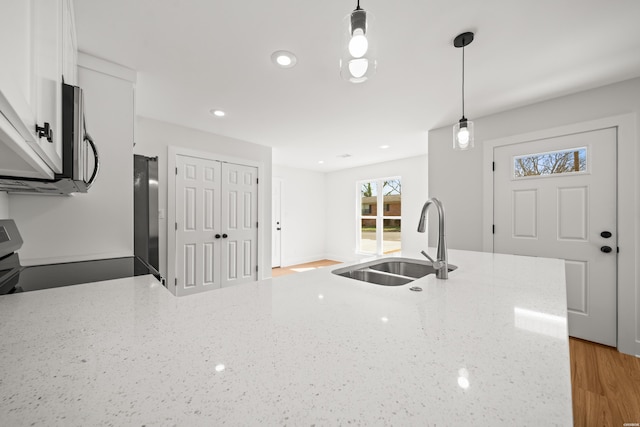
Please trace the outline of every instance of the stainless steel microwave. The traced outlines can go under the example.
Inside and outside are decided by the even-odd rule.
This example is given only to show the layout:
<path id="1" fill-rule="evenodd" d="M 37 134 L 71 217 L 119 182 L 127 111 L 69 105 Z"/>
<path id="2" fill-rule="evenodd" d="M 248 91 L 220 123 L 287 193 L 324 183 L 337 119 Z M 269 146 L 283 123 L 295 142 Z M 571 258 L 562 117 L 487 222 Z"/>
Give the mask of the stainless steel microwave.
<path id="1" fill-rule="evenodd" d="M 62 195 L 74 193 L 86 193 L 95 181 L 100 167 L 98 151 L 93 140 L 86 131 L 83 93 L 82 88 L 62 83 L 62 172 L 54 175 L 54 179 L 26 178 L 11 176 L 0 176 L 0 191 Z"/>

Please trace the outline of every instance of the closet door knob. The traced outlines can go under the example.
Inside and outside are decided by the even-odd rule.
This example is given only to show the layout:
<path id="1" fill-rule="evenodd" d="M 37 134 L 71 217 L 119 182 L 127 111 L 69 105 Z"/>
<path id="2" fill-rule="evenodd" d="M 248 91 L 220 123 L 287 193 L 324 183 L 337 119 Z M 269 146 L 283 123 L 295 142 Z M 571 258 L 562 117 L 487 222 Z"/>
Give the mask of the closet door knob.
<path id="1" fill-rule="evenodd" d="M 226 238 L 229 236 L 227 234 L 223 234 L 222 237 L 222 238 Z"/>
<path id="2" fill-rule="evenodd" d="M 222 236 L 220 234 L 216 234 L 215 237 L 217 239 L 218 239 Z"/>
<path id="3" fill-rule="evenodd" d="M 604 231 L 600 233 L 601 237 L 605 238 L 609 238 L 612 237 L 612 233 L 608 231 Z"/>
<path id="4" fill-rule="evenodd" d="M 603 246 L 599 249 L 603 252 L 606 253 L 610 253 L 612 250 L 612 248 L 608 246 Z"/>

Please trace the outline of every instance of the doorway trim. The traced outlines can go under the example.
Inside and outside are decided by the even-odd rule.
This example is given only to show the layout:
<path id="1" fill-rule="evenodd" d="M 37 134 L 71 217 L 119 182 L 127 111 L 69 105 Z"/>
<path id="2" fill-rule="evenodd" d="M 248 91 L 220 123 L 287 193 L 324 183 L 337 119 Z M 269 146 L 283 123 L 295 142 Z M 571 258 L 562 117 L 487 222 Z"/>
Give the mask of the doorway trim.
<path id="1" fill-rule="evenodd" d="M 176 296 L 176 232 L 175 228 L 176 216 L 176 196 L 175 192 L 176 180 L 175 172 L 177 156 L 183 156 L 194 157 L 203 159 L 256 167 L 258 171 L 258 223 L 263 225 L 258 227 L 257 246 L 258 273 L 257 280 L 265 277 L 264 271 L 267 271 L 270 278 L 270 258 L 268 266 L 259 265 L 264 258 L 264 242 L 270 240 L 262 237 L 266 225 L 264 213 L 264 203 L 265 191 L 259 186 L 266 182 L 264 175 L 264 163 L 205 151 L 196 150 L 174 146 L 168 146 L 167 153 L 167 226 L 167 288 Z"/>
<path id="2" fill-rule="evenodd" d="M 272 248 L 272 262 L 271 267 L 282 267 L 282 210 L 283 202 L 282 204 L 283 194 L 283 179 L 278 177 L 272 177 L 272 195 L 277 187 L 279 196 L 276 200 L 275 196 L 272 201 L 272 211 L 275 211 L 277 206 L 279 214 L 278 219 L 272 214 L 272 241 L 273 246 L 279 246 L 277 251 L 278 257 L 277 266 L 273 265 L 274 254 L 275 252 L 275 247 Z M 280 231 L 279 239 L 277 239 L 273 229 L 279 225 Z M 281 224 L 275 224 L 277 220 Z"/>
<path id="3" fill-rule="evenodd" d="M 640 286 L 638 274 L 634 266 L 640 254 L 638 235 L 640 224 L 636 224 L 636 215 L 640 208 L 640 187 L 638 183 L 640 176 L 637 170 L 638 154 L 638 142 L 636 124 L 638 115 L 631 113 L 556 127 L 528 133 L 483 141 L 483 251 L 493 252 L 493 236 L 492 232 L 494 193 L 492 162 L 495 147 L 514 144 L 613 127 L 617 128 L 617 201 L 618 246 L 620 250 L 618 257 L 618 278 L 617 282 L 618 302 L 617 312 L 618 348 L 621 352 L 633 355 L 640 355 L 640 299 L 635 295 L 640 295 Z"/>

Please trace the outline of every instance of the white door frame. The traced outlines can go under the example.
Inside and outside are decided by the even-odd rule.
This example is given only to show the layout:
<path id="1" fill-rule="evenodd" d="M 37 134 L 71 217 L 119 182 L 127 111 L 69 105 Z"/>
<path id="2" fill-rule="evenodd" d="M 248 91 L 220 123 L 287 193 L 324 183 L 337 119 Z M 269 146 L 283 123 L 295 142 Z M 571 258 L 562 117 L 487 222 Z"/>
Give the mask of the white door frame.
<path id="1" fill-rule="evenodd" d="M 264 257 L 264 239 L 260 239 L 260 228 L 267 226 L 264 220 L 264 210 L 262 201 L 265 191 L 261 189 L 260 184 L 266 182 L 263 175 L 265 169 L 263 163 L 214 153 L 174 146 L 168 146 L 167 165 L 167 278 L 166 286 L 176 296 L 176 232 L 175 228 L 176 216 L 176 196 L 175 192 L 176 178 L 175 170 L 176 168 L 176 158 L 180 155 L 200 158 L 210 160 L 249 166 L 256 167 L 258 170 L 259 185 L 258 190 L 258 217 L 259 227 L 257 239 L 257 244 L 258 254 L 257 259 L 259 263 Z M 269 265 L 265 266 L 259 265 L 259 269 L 257 279 L 264 277 L 262 273 L 266 267 L 270 273 L 271 268 L 269 259 Z"/>
<path id="2" fill-rule="evenodd" d="M 616 127 L 618 148 L 617 163 L 617 216 L 618 246 L 620 250 L 618 257 L 618 311 L 617 315 L 618 331 L 618 349 L 626 354 L 640 355 L 640 313 L 636 314 L 636 304 L 640 312 L 640 301 L 636 297 L 636 288 L 640 292 L 640 285 L 635 267 L 636 260 L 640 254 L 637 239 L 640 224 L 636 224 L 636 216 L 640 209 L 640 175 L 637 170 L 638 155 L 637 114 L 627 114 L 594 120 L 496 139 L 483 141 L 483 251 L 493 252 L 493 208 L 494 196 L 492 167 L 494 148 L 499 146 L 508 145 L 607 128 Z"/>
<path id="3" fill-rule="evenodd" d="M 272 200 L 272 210 L 274 210 L 276 205 L 275 204 L 277 201 L 279 204 L 278 208 L 279 214 L 279 218 L 272 217 L 272 223 L 271 225 L 272 229 L 277 226 L 282 229 L 282 204 L 283 192 L 282 194 L 283 186 L 283 179 L 278 177 L 272 177 L 272 187 L 274 190 L 277 186 L 279 189 L 279 200 Z M 277 252 L 279 256 L 278 263 L 278 267 L 282 267 L 282 230 L 280 230 L 280 237 L 277 241 L 279 247 Z M 275 235 L 272 231 L 272 241 L 276 243 Z M 277 220 L 281 223 L 279 225 L 275 224 Z M 273 259 L 274 257 L 272 253 L 272 269 L 273 267 Z"/>

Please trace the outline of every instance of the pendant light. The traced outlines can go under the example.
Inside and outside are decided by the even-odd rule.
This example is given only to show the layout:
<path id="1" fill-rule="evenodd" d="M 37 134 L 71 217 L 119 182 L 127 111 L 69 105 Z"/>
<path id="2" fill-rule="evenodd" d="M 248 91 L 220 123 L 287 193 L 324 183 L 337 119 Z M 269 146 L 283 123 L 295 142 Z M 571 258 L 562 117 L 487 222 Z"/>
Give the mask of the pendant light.
<path id="1" fill-rule="evenodd" d="M 366 81 L 376 72 L 377 62 L 375 58 L 375 43 L 372 39 L 372 34 L 371 30 L 374 16 L 360 7 L 358 0 L 356 9 L 344 18 L 343 47 L 340 62 L 340 71 L 342 78 L 353 83 L 361 83 Z"/>
<path id="2" fill-rule="evenodd" d="M 466 32 L 457 36 L 454 40 L 454 46 L 457 48 L 462 48 L 462 116 L 458 123 L 453 126 L 453 148 L 456 150 L 467 150 L 474 147 L 474 125 L 472 121 L 467 120 L 464 114 L 464 48 L 472 42 L 474 38 L 474 34 L 471 32 Z"/>

